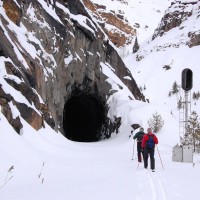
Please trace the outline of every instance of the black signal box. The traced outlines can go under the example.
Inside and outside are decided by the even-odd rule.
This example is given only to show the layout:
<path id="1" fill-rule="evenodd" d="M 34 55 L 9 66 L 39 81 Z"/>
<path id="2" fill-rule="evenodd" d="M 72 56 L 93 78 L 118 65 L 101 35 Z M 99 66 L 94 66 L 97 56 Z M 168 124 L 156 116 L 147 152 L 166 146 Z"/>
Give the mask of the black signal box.
<path id="1" fill-rule="evenodd" d="M 188 91 L 192 89 L 193 85 L 193 74 L 192 70 L 191 70 L 187 68 L 183 70 L 182 73 L 182 89 L 186 91 Z"/>

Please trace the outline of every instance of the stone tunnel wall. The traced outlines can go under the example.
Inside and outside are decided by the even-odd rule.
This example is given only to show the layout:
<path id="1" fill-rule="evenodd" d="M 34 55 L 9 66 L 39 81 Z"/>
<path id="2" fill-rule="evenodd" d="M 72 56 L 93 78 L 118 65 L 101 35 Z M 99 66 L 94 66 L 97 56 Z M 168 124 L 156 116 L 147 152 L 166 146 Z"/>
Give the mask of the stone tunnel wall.
<path id="1" fill-rule="evenodd" d="M 0 30 L 1 39 L 0 44 L 0 49 L 1 57 L 8 59 L 7 64 L 7 73 L 15 76 L 22 80 L 23 84 L 14 83 L 7 79 L 7 83 L 22 93 L 29 102 L 34 104 L 37 110 L 35 110 L 28 105 L 24 106 L 20 102 L 16 102 L 15 97 L 10 94 L 10 98 L 6 100 L 7 91 L 4 91 L 5 94 L 0 97 L 5 100 L 4 105 L 8 106 L 8 102 L 14 102 L 19 110 L 22 117 L 37 130 L 43 126 L 45 120 L 53 129 L 61 131 L 64 135 L 63 122 L 63 115 L 65 105 L 72 96 L 79 93 L 97 96 L 104 102 L 106 108 L 106 101 L 111 94 L 111 85 L 105 80 L 109 78 L 102 73 L 101 63 L 108 63 L 115 71 L 115 73 L 129 89 L 137 100 L 144 100 L 144 96 L 140 92 L 136 83 L 107 37 L 101 30 L 101 28 L 92 19 L 85 9 L 83 4 L 78 0 L 71 1 L 69 0 L 64 1 L 60 0 L 56 1 L 45 1 L 44 5 L 34 0 L 27 1 L 21 0 L 16 0 L 17 4 L 13 1 L 9 0 L 10 5 L 20 14 L 15 15 L 13 20 L 11 13 L 2 15 L 2 26 Z M 106 130 L 112 131 L 117 127 L 106 120 Z M 9 109 L 3 109 L 5 115 L 9 115 Z M 15 24 L 13 29 L 7 25 L 11 22 Z M 28 111 L 32 111 L 33 115 L 24 115 Z M 21 41 L 20 34 L 23 35 L 24 43 Z M 124 77 L 129 75 L 130 79 L 124 79 Z M 81 24 L 79 19 L 80 15 L 82 20 Z M 23 31 L 19 34 L 16 30 Z M 108 126 L 116 127 L 108 129 Z M 22 127 L 20 122 L 18 126 Z M 5 10 L 8 6 L 4 6 Z M 23 43 L 27 44 L 28 48 Z M 104 111 L 107 112 L 109 108 Z M 119 126 L 119 119 L 117 123 Z M 21 60 L 19 58 L 20 54 Z"/>

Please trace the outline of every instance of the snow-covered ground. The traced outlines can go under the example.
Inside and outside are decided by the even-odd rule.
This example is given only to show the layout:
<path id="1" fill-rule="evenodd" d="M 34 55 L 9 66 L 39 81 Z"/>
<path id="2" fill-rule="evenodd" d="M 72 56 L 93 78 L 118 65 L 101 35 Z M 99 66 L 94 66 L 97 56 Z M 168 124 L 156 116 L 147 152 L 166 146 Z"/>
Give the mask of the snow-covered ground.
<path id="1" fill-rule="evenodd" d="M 171 89 L 173 82 L 176 81 L 180 86 L 181 78 L 181 70 L 187 67 L 192 69 L 194 82 L 193 91 L 197 92 L 200 84 L 198 77 L 199 71 L 198 64 L 200 60 L 198 55 L 199 47 L 189 48 L 183 45 L 179 48 L 168 48 L 163 51 L 150 51 L 157 45 L 162 44 L 166 41 L 171 41 L 172 37 L 177 35 L 178 31 L 172 29 L 172 32 L 162 38 L 158 38 L 148 45 L 141 49 L 138 55 L 142 55 L 145 57 L 139 62 L 136 61 L 137 54 L 132 55 L 124 59 L 127 66 L 132 73 L 138 85 L 142 87 L 146 85 L 146 90 L 143 91 L 145 95 L 151 102 L 147 103 L 127 99 L 128 93 L 125 89 L 118 92 L 109 99 L 110 107 L 110 114 L 122 117 L 122 123 L 118 134 L 113 134 L 109 140 L 102 141 L 94 143 L 87 143 L 73 142 L 68 140 L 59 133 L 56 133 L 45 123 L 46 128 L 36 131 L 21 118 L 23 125 L 23 130 L 22 135 L 18 135 L 10 125 L 2 113 L 0 113 L 0 200 L 56 200 L 100 200 L 104 199 L 127 200 L 189 200 L 187 199 L 199 200 L 200 193 L 198 183 L 200 179 L 200 156 L 195 153 L 193 163 L 186 163 L 172 162 L 172 148 L 179 142 L 179 113 L 177 109 L 177 96 L 168 97 L 168 93 Z M 143 167 L 143 163 L 138 164 L 136 156 L 136 145 L 132 138 L 137 131 L 136 129 L 130 138 L 131 130 L 131 124 L 138 123 L 145 128 L 145 132 L 148 127 L 147 121 L 156 111 L 161 115 L 165 123 L 161 131 L 157 133 L 159 143 L 156 148 L 155 152 L 156 166 L 156 172 L 145 171 Z M 5 71 L 2 63 L 0 72 L 1 84 L 5 87 L 9 86 L 4 81 Z M 199 100 L 192 104 L 192 109 L 199 111 Z M 15 98 L 21 102 L 25 101 L 21 94 L 15 93 Z M 157 0 L 148 1 L 140 0 L 141 4 L 149 2 L 149 4 L 156 2 L 162 2 Z M 13 116 L 19 115 L 13 105 L 11 105 Z M 172 68 L 168 70 L 163 69 L 163 65 L 168 65 Z M 118 80 L 110 74 L 110 79 L 114 80 L 117 84 Z M 104 65 L 104 73 L 110 73 Z M 12 89 L 11 88 L 3 88 L 7 91 Z M 142 12 L 137 11 L 139 16 Z M 170 1 L 161 1 L 168 3 Z"/>
<path id="2" fill-rule="evenodd" d="M 190 163 L 180 163 L 172 162 L 172 149 L 177 139 L 177 125 L 171 117 L 168 122 L 171 126 L 163 128 L 157 135 L 159 142 L 155 151 L 156 167 L 156 172 L 145 171 L 143 167 L 143 163 L 138 164 L 136 156 L 136 143 L 135 145 L 131 136 L 129 139 L 130 131 L 130 126 L 126 125 L 120 128 L 120 133 L 108 140 L 95 143 L 81 143 L 69 141 L 60 134 L 54 132 L 49 128 L 44 129 L 37 132 L 28 126 L 24 127 L 24 133 L 20 136 L 12 129 L 3 115 L 1 113 L 0 118 L 1 118 L 0 125 L 1 129 L 0 136 L 0 200 L 27 200 L 44 199 L 53 200 L 57 199 L 62 200 L 68 199 L 73 200 L 93 200 L 112 199 L 121 200 L 125 199 L 129 200 L 156 200 L 187 200 L 190 198 L 198 200 L 199 196 L 198 183 L 200 176 L 200 157 L 195 155 L 194 160 L 194 164 Z M 142 119 L 142 115 L 146 115 L 155 109 L 153 105 L 143 105 L 142 107 L 138 105 L 134 112 L 138 117 Z M 147 126 L 144 122 L 145 131 Z M 8 170 L 13 166 L 14 169 Z"/>

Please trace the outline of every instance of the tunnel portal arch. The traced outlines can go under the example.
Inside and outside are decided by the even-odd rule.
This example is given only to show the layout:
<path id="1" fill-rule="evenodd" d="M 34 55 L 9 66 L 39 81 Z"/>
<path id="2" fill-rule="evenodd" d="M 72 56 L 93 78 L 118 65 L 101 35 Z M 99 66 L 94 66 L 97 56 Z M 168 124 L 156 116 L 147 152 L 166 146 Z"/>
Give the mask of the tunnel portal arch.
<path id="1" fill-rule="evenodd" d="M 73 141 L 84 142 L 92 142 L 101 140 L 102 136 L 102 128 L 105 123 L 106 119 L 106 109 L 105 102 L 103 102 L 102 98 L 99 97 L 94 94 L 81 94 L 77 95 L 71 96 L 64 106 L 63 117 L 63 125 L 64 131 L 66 138 L 67 138 Z"/>

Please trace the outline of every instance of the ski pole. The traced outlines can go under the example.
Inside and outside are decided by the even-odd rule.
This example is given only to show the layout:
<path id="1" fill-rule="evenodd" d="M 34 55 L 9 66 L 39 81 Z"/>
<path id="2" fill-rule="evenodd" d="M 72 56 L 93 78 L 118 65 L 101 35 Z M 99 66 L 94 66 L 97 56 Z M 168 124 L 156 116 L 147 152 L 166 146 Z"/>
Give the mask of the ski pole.
<path id="1" fill-rule="evenodd" d="M 44 167 L 45 162 L 44 161 L 40 172 L 38 176 L 39 179 L 42 173 L 42 171 Z"/>
<path id="2" fill-rule="evenodd" d="M 158 148 L 158 146 L 156 145 L 159 156 L 163 170 L 164 170 L 164 168 L 160 154 Z"/>
<path id="3" fill-rule="evenodd" d="M 134 159 L 134 149 L 135 145 L 135 141 L 134 139 L 133 149 L 132 160 Z"/>
<path id="4" fill-rule="evenodd" d="M 138 171 L 139 166 L 139 162 L 138 161 L 137 169 Z"/>

